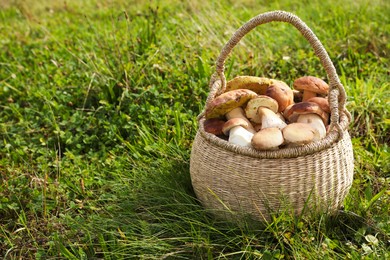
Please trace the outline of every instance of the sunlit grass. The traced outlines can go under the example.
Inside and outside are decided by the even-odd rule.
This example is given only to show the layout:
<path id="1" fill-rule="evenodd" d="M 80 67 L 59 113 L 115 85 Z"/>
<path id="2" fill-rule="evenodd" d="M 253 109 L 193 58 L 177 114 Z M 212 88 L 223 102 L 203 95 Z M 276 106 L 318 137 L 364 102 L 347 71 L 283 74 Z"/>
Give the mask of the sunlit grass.
<path id="1" fill-rule="evenodd" d="M 191 259 L 384 259 L 389 258 L 390 165 L 389 134 L 390 89 L 389 82 L 389 3 L 385 1 L 345 1 L 342 5 L 333 1 L 285 1 L 272 3 L 251 1 L 214 1 L 204 2 L 151 1 L 31 1 L 4 1 L 0 3 L 0 125 L 0 255 L 12 259 L 44 259 L 57 258 L 80 259 L 102 258 L 107 259 L 159 259 L 164 258 Z M 326 215 L 295 217 L 283 212 L 269 223 L 261 224 L 246 220 L 236 224 L 216 219 L 199 204 L 192 189 L 189 173 L 190 150 L 197 128 L 196 116 L 202 111 L 208 92 L 208 81 L 214 70 L 214 62 L 224 44 L 239 26 L 257 14 L 278 9 L 294 12 L 312 28 L 329 52 L 348 95 L 347 106 L 353 117 L 350 127 L 354 149 L 355 169 L 354 183 L 339 215 L 331 217 Z M 298 31 L 285 24 L 272 23 L 256 28 L 236 46 L 226 64 L 228 77 L 246 74 L 278 78 L 291 85 L 294 79 L 305 74 L 327 77 L 318 59 Z"/>

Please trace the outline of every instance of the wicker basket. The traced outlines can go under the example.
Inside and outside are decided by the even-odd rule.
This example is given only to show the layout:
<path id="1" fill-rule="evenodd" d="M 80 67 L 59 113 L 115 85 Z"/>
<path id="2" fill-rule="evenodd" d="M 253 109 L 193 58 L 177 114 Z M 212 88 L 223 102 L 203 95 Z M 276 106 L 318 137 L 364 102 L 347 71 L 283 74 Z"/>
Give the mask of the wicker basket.
<path id="1" fill-rule="evenodd" d="M 211 89 L 206 104 L 225 91 L 226 79 L 224 73 L 224 64 L 227 57 L 236 44 L 250 31 L 259 25 L 274 21 L 290 23 L 298 29 L 311 45 L 325 70 L 327 74 L 330 88 L 328 97 L 331 110 L 331 117 L 330 130 L 325 138 L 301 147 L 285 148 L 274 151 L 260 151 L 250 148 L 237 146 L 204 131 L 203 125 L 204 117 L 204 112 L 200 114 L 198 118 L 199 128 L 193 143 L 190 164 L 191 181 L 196 195 L 206 209 L 211 210 L 216 217 L 228 220 L 236 220 L 245 216 L 262 221 L 270 219 L 272 214 L 287 210 L 292 210 L 294 214 L 321 212 L 333 212 L 341 206 L 351 186 L 353 179 L 353 152 L 350 136 L 347 130 L 350 120 L 350 113 L 345 109 L 346 96 L 344 88 L 341 84 L 333 64 L 322 44 L 306 24 L 295 15 L 282 11 L 272 11 L 254 17 L 237 30 L 221 51 L 216 63 L 216 72 L 211 78 L 210 85 Z"/>

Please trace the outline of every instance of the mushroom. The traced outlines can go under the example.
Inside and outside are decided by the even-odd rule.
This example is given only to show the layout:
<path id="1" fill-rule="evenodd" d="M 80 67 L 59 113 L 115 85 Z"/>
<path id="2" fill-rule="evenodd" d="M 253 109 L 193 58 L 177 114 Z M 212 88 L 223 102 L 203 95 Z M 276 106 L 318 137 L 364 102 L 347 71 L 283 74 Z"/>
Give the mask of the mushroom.
<path id="1" fill-rule="evenodd" d="M 293 104 L 292 104 L 285 108 L 285 109 L 282 113 L 282 114 L 286 121 L 287 117 L 286 115 L 290 112 L 288 112 L 291 108 L 292 106 L 296 104 L 297 103 Z"/>
<path id="2" fill-rule="evenodd" d="M 326 137 L 326 130 L 325 126 L 327 125 L 329 115 L 322 110 L 316 103 L 310 102 L 301 102 L 295 104 L 289 108 L 285 115 L 285 116 L 290 123 L 294 123 L 294 122 L 310 124 L 313 128 L 317 130 L 319 134 L 319 139 Z"/>
<path id="3" fill-rule="evenodd" d="M 250 100 L 247 104 L 245 111 L 246 115 L 252 122 L 257 123 L 262 123 L 262 129 L 267 128 L 276 127 L 280 129 L 286 126 L 286 123 L 282 121 L 278 115 L 276 115 L 278 108 L 278 102 L 273 99 L 267 96 L 263 95 L 259 95 L 259 96 Z"/>
<path id="4" fill-rule="evenodd" d="M 271 110 L 265 107 L 259 107 L 257 111 L 258 118 L 260 118 L 262 125 L 262 129 L 274 127 L 278 127 L 276 128 L 283 129 L 286 125 L 286 123 L 276 114 Z"/>
<path id="5" fill-rule="evenodd" d="M 317 131 L 313 127 L 308 124 L 302 123 L 291 123 L 286 126 L 282 131 L 283 136 L 284 140 L 287 145 L 287 147 L 292 147 L 304 145 L 309 143 L 319 138 L 319 135 Z"/>
<path id="6" fill-rule="evenodd" d="M 282 112 L 288 106 L 294 103 L 294 95 L 292 90 L 285 82 L 277 80 L 273 80 L 273 83 L 268 87 L 265 95 L 269 96 L 270 97 L 277 101 L 278 105 L 278 112 Z"/>
<path id="7" fill-rule="evenodd" d="M 297 120 L 297 123 L 303 123 L 308 124 L 314 128 L 319 134 L 318 139 L 317 138 L 314 140 L 317 140 L 321 139 L 325 137 L 327 132 L 325 125 L 323 123 L 322 119 L 316 114 L 303 114 L 305 115 L 300 115 Z"/>
<path id="8" fill-rule="evenodd" d="M 240 118 L 246 121 L 248 124 L 247 130 L 253 133 L 257 132 L 254 128 L 251 123 L 246 116 L 243 108 L 241 107 L 237 107 L 233 109 L 225 114 L 226 119 L 229 120 L 233 118 Z"/>
<path id="9" fill-rule="evenodd" d="M 282 113 L 279 112 L 275 114 L 284 122 L 286 122 L 286 121 Z"/>
<path id="10" fill-rule="evenodd" d="M 294 81 L 293 86 L 296 90 L 303 91 L 303 94 L 302 101 L 306 101 L 309 99 L 318 95 L 325 95 L 329 92 L 329 87 L 327 83 L 321 79 L 313 76 L 306 76 L 298 78 Z"/>
<path id="11" fill-rule="evenodd" d="M 260 95 L 255 98 L 251 99 L 247 104 L 245 110 L 246 117 L 251 121 L 255 123 L 260 123 L 262 122 L 257 113 L 259 107 L 263 107 L 269 109 L 275 113 L 278 111 L 278 105 L 277 101 L 267 96 L 263 95 Z"/>
<path id="12" fill-rule="evenodd" d="M 228 141 L 234 144 L 245 147 L 251 147 L 251 140 L 254 134 L 247 130 L 248 125 L 249 126 L 247 121 L 246 121 L 241 118 L 232 118 L 225 123 L 222 130 L 225 135 L 229 136 L 229 137 Z"/>
<path id="13" fill-rule="evenodd" d="M 218 118 L 222 117 L 229 112 L 235 108 L 245 105 L 251 98 L 257 97 L 256 93 L 250 90 L 246 89 L 236 89 L 223 93 L 215 98 L 210 102 L 206 105 L 205 115 L 206 119 L 213 118 Z"/>
<path id="14" fill-rule="evenodd" d="M 252 147 L 258 150 L 277 150 L 284 142 L 284 140 L 281 129 L 274 127 L 270 127 L 272 128 L 266 128 L 261 130 L 255 134 L 254 135 L 251 141 Z"/>
<path id="15" fill-rule="evenodd" d="M 226 92 L 229 91 L 236 89 L 248 89 L 253 91 L 260 95 L 264 95 L 265 94 L 268 87 L 271 84 L 272 80 L 264 77 L 248 76 L 244 75 L 246 76 L 238 76 L 227 82 L 226 87 Z"/>
<path id="16" fill-rule="evenodd" d="M 321 97 L 313 97 L 309 99 L 308 98 L 307 102 L 312 102 L 318 104 L 323 111 L 329 114 L 331 113 L 329 103 L 327 98 Z"/>
<path id="17" fill-rule="evenodd" d="M 222 129 L 225 122 L 224 120 L 217 118 L 209 118 L 211 119 L 207 119 L 203 122 L 204 130 L 207 132 L 218 136 L 223 135 L 223 133 Z"/>

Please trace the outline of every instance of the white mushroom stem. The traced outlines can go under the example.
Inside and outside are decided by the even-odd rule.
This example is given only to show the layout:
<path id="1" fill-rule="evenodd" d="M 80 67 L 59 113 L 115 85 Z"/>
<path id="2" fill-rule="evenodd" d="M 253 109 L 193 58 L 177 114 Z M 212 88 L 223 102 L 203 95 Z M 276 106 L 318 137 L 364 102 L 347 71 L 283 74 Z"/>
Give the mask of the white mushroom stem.
<path id="1" fill-rule="evenodd" d="M 228 141 L 237 145 L 243 146 L 246 147 L 251 147 L 251 141 L 254 134 L 245 129 L 245 128 L 241 126 L 238 126 L 231 128 L 229 132 L 229 137 Z"/>
<path id="2" fill-rule="evenodd" d="M 275 114 L 283 121 L 284 123 L 285 121 L 285 119 L 283 115 L 281 115 L 283 114 L 279 112 Z"/>
<path id="3" fill-rule="evenodd" d="M 257 111 L 258 114 L 261 118 L 262 129 L 271 128 L 275 127 L 280 129 L 281 130 L 287 125 L 286 123 L 282 121 L 278 115 L 277 115 L 271 110 L 265 107 L 259 107 Z"/>
<path id="4" fill-rule="evenodd" d="M 325 137 L 326 135 L 326 129 L 322 119 L 321 118 L 321 117 L 316 114 L 302 114 L 297 118 L 297 122 L 301 123 L 305 123 L 308 124 L 318 131 L 319 135 L 319 139 L 321 139 Z"/>
<path id="5" fill-rule="evenodd" d="M 251 123 L 246 116 L 244 111 L 242 107 L 237 107 L 225 114 L 226 119 L 229 120 L 233 118 L 240 118 L 248 122 L 248 126 L 247 130 L 252 133 L 256 133 L 256 132 Z"/>

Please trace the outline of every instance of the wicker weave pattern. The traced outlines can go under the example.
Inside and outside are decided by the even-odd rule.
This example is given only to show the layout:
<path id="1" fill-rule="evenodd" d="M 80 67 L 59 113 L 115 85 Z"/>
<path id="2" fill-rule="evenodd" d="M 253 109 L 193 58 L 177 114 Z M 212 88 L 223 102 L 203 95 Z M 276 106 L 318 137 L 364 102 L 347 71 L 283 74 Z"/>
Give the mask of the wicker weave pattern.
<path id="1" fill-rule="evenodd" d="M 301 147 L 289 148 L 284 148 L 274 151 L 258 151 L 252 148 L 236 146 L 203 130 L 204 112 L 198 116 L 199 128 L 193 143 L 190 165 L 190 171 L 192 184 L 198 198 L 205 207 L 214 211 L 214 215 L 227 219 L 237 219 L 236 216 L 248 215 L 259 220 L 270 219 L 270 214 L 286 208 L 293 210 L 295 214 L 299 214 L 305 207 L 322 212 L 331 212 L 340 207 L 352 184 L 354 163 L 352 144 L 348 131 L 348 127 L 350 120 L 350 113 L 345 109 L 346 94 L 333 65 L 326 51 L 314 33 L 295 15 L 281 11 L 275 11 L 258 15 L 239 28 L 222 50 L 217 60 L 215 73 L 210 80 L 210 92 L 206 101 L 206 105 L 226 89 L 226 80 L 224 74 L 224 63 L 229 54 L 244 35 L 259 25 L 273 21 L 286 22 L 291 24 L 298 29 L 311 45 L 319 58 L 328 76 L 330 89 L 328 98 L 331 111 L 330 131 L 325 138 Z"/>
<path id="2" fill-rule="evenodd" d="M 291 207 L 298 215 L 305 206 L 307 198 L 312 198 L 308 203 L 309 208 L 316 208 L 325 211 L 332 211 L 340 206 L 348 192 L 352 183 L 353 171 L 353 153 L 349 135 L 346 130 L 342 139 L 329 148 L 312 154 L 295 158 L 267 159 L 262 159 L 251 157 L 226 150 L 204 138 L 199 132 L 195 138 L 192 150 L 190 168 L 192 183 L 197 196 L 206 208 L 222 212 L 216 214 L 226 218 L 232 218 L 223 212 L 228 211 L 248 214 L 257 219 L 269 218 L 269 213 L 278 211 L 282 197 L 291 203 Z"/>

